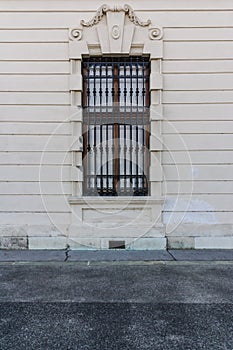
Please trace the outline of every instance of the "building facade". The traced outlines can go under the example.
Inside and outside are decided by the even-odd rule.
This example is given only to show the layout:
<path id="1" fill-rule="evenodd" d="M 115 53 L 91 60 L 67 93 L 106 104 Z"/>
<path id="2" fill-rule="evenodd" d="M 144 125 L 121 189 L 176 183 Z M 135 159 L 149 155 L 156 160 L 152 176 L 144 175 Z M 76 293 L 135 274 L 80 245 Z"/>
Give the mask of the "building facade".
<path id="1" fill-rule="evenodd" d="M 1 0 L 0 44 L 1 48 L 0 72 L 1 76 L 0 108 L 1 112 L 0 129 L 1 138 L 0 149 L 0 249 L 98 249 L 121 248 L 129 249 L 204 248 L 233 249 L 233 221 L 232 204 L 233 182 L 233 35 L 232 20 L 233 6 L 230 1 L 200 0 L 185 2 L 181 0 L 135 1 L 127 4 L 110 0 L 104 4 L 98 1 L 61 0 L 55 1 Z"/>

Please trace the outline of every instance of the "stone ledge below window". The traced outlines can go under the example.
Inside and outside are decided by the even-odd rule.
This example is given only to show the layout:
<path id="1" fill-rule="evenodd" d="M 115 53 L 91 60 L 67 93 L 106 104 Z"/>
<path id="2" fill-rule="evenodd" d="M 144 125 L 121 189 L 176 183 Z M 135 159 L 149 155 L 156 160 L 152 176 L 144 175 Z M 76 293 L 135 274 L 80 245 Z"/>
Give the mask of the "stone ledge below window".
<path id="1" fill-rule="evenodd" d="M 85 196 L 79 197 L 73 196 L 68 198 L 69 204 L 80 204 L 89 203 L 94 205 L 95 204 L 99 205 L 100 203 L 105 205 L 106 204 L 114 204 L 114 205 L 123 203 L 127 202 L 131 202 L 136 205 L 137 204 L 138 204 L 142 205 L 143 203 L 158 204 L 163 204 L 166 198 L 162 197 L 158 197 L 144 196 L 140 197 L 122 196 L 113 197 L 101 196 L 97 197 L 91 196 Z"/>

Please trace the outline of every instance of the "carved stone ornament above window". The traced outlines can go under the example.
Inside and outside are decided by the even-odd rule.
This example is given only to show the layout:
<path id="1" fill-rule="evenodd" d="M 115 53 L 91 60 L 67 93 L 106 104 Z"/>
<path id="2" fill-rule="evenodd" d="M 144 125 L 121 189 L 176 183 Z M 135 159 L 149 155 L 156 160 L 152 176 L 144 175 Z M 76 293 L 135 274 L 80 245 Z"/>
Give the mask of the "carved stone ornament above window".
<path id="1" fill-rule="evenodd" d="M 95 16 L 89 21 L 87 21 L 81 20 L 81 25 L 86 27 L 90 27 L 99 23 L 107 12 L 126 12 L 124 13 L 128 15 L 129 20 L 136 25 L 143 27 L 148 27 L 151 23 L 150 19 L 145 22 L 140 21 L 138 17 L 135 14 L 133 10 L 130 5 L 125 4 L 123 7 L 119 6 L 115 6 L 112 8 L 105 4 L 104 3 L 97 11 Z"/>
<path id="2" fill-rule="evenodd" d="M 74 58 L 81 57 L 81 55 L 93 55 L 116 54 L 127 54 L 134 55 L 149 54 L 153 57 L 160 58 L 162 55 L 162 29 L 157 26 L 153 26 L 151 20 L 143 21 L 137 17 L 132 8 L 126 4 L 123 6 L 110 6 L 104 3 L 97 11 L 94 17 L 87 21 L 83 19 L 80 22 L 80 26 L 75 28 L 70 28 L 69 32 L 70 46 L 70 58 Z M 151 46 L 151 41 L 155 42 Z"/>

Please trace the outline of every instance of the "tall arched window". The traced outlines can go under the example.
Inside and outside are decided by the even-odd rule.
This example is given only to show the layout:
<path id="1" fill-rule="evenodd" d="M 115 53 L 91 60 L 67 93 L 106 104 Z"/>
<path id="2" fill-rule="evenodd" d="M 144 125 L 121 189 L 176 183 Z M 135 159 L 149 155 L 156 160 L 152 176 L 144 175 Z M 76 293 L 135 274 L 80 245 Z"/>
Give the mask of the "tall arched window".
<path id="1" fill-rule="evenodd" d="M 150 103 L 149 86 L 150 66 L 149 57 L 135 56 L 122 57 L 91 57 L 83 59 L 82 65 L 83 81 L 83 138 L 84 144 L 83 155 L 84 177 L 84 195 L 119 196 L 133 195 L 138 196 L 145 196 L 149 194 L 149 108 Z"/>

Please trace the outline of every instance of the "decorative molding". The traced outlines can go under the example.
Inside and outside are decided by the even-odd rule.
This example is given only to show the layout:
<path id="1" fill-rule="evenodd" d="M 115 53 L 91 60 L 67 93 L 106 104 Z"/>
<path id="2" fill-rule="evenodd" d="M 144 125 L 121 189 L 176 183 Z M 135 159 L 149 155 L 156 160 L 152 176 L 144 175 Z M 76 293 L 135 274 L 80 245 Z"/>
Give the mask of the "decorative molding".
<path id="1" fill-rule="evenodd" d="M 82 29 L 76 28 L 72 28 L 71 30 L 70 28 L 69 34 L 69 38 L 72 40 L 76 40 L 78 41 L 82 39 Z"/>
<path id="2" fill-rule="evenodd" d="M 81 25 L 86 27 L 90 27 L 99 23 L 103 17 L 110 9 L 108 5 L 104 4 L 98 9 L 94 17 L 89 21 L 85 22 L 85 20 L 81 20 L 80 23 Z"/>
<path id="3" fill-rule="evenodd" d="M 128 204 L 138 205 L 155 204 L 163 204 L 165 199 L 164 197 L 160 196 L 152 197 L 154 196 L 140 197 L 126 197 L 122 196 L 116 197 L 109 197 L 89 196 L 81 197 L 77 196 L 73 196 L 68 198 L 68 202 L 71 204 L 82 204 L 92 208 L 96 205 L 101 205 L 103 208 L 106 204 L 107 207 L 112 204 L 116 206 L 117 205 L 125 205 L 126 200 Z"/>
<path id="4" fill-rule="evenodd" d="M 161 39 L 162 35 L 162 30 L 159 28 L 150 28 L 149 31 L 149 38 L 152 40 L 156 40 Z"/>
<path id="5" fill-rule="evenodd" d="M 121 33 L 120 27 L 118 25 L 114 25 L 112 28 L 111 32 L 112 38 L 116 40 L 120 37 Z"/>
<path id="6" fill-rule="evenodd" d="M 112 8 L 105 4 L 104 3 L 97 11 L 94 17 L 89 21 L 87 21 L 81 20 L 80 24 L 85 27 L 91 27 L 99 23 L 107 12 L 126 12 L 124 13 L 128 15 L 129 20 L 133 23 L 138 26 L 145 27 L 150 25 L 152 21 L 148 20 L 145 22 L 140 21 L 138 17 L 135 14 L 133 10 L 130 5 L 126 4 L 123 7 L 119 6 L 115 6 Z"/>
<path id="7" fill-rule="evenodd" d="M 136 25 L 144 27 L 149 26 L 151 24 L 151 20 L 148 20 L 145 22 L 140 21 L 138 17 L 135 14 L 133 10 L 130 5 L 125 4 L 123 9 L 124 11 L 128 16 L 130 21 L 134 23 Z"/>

